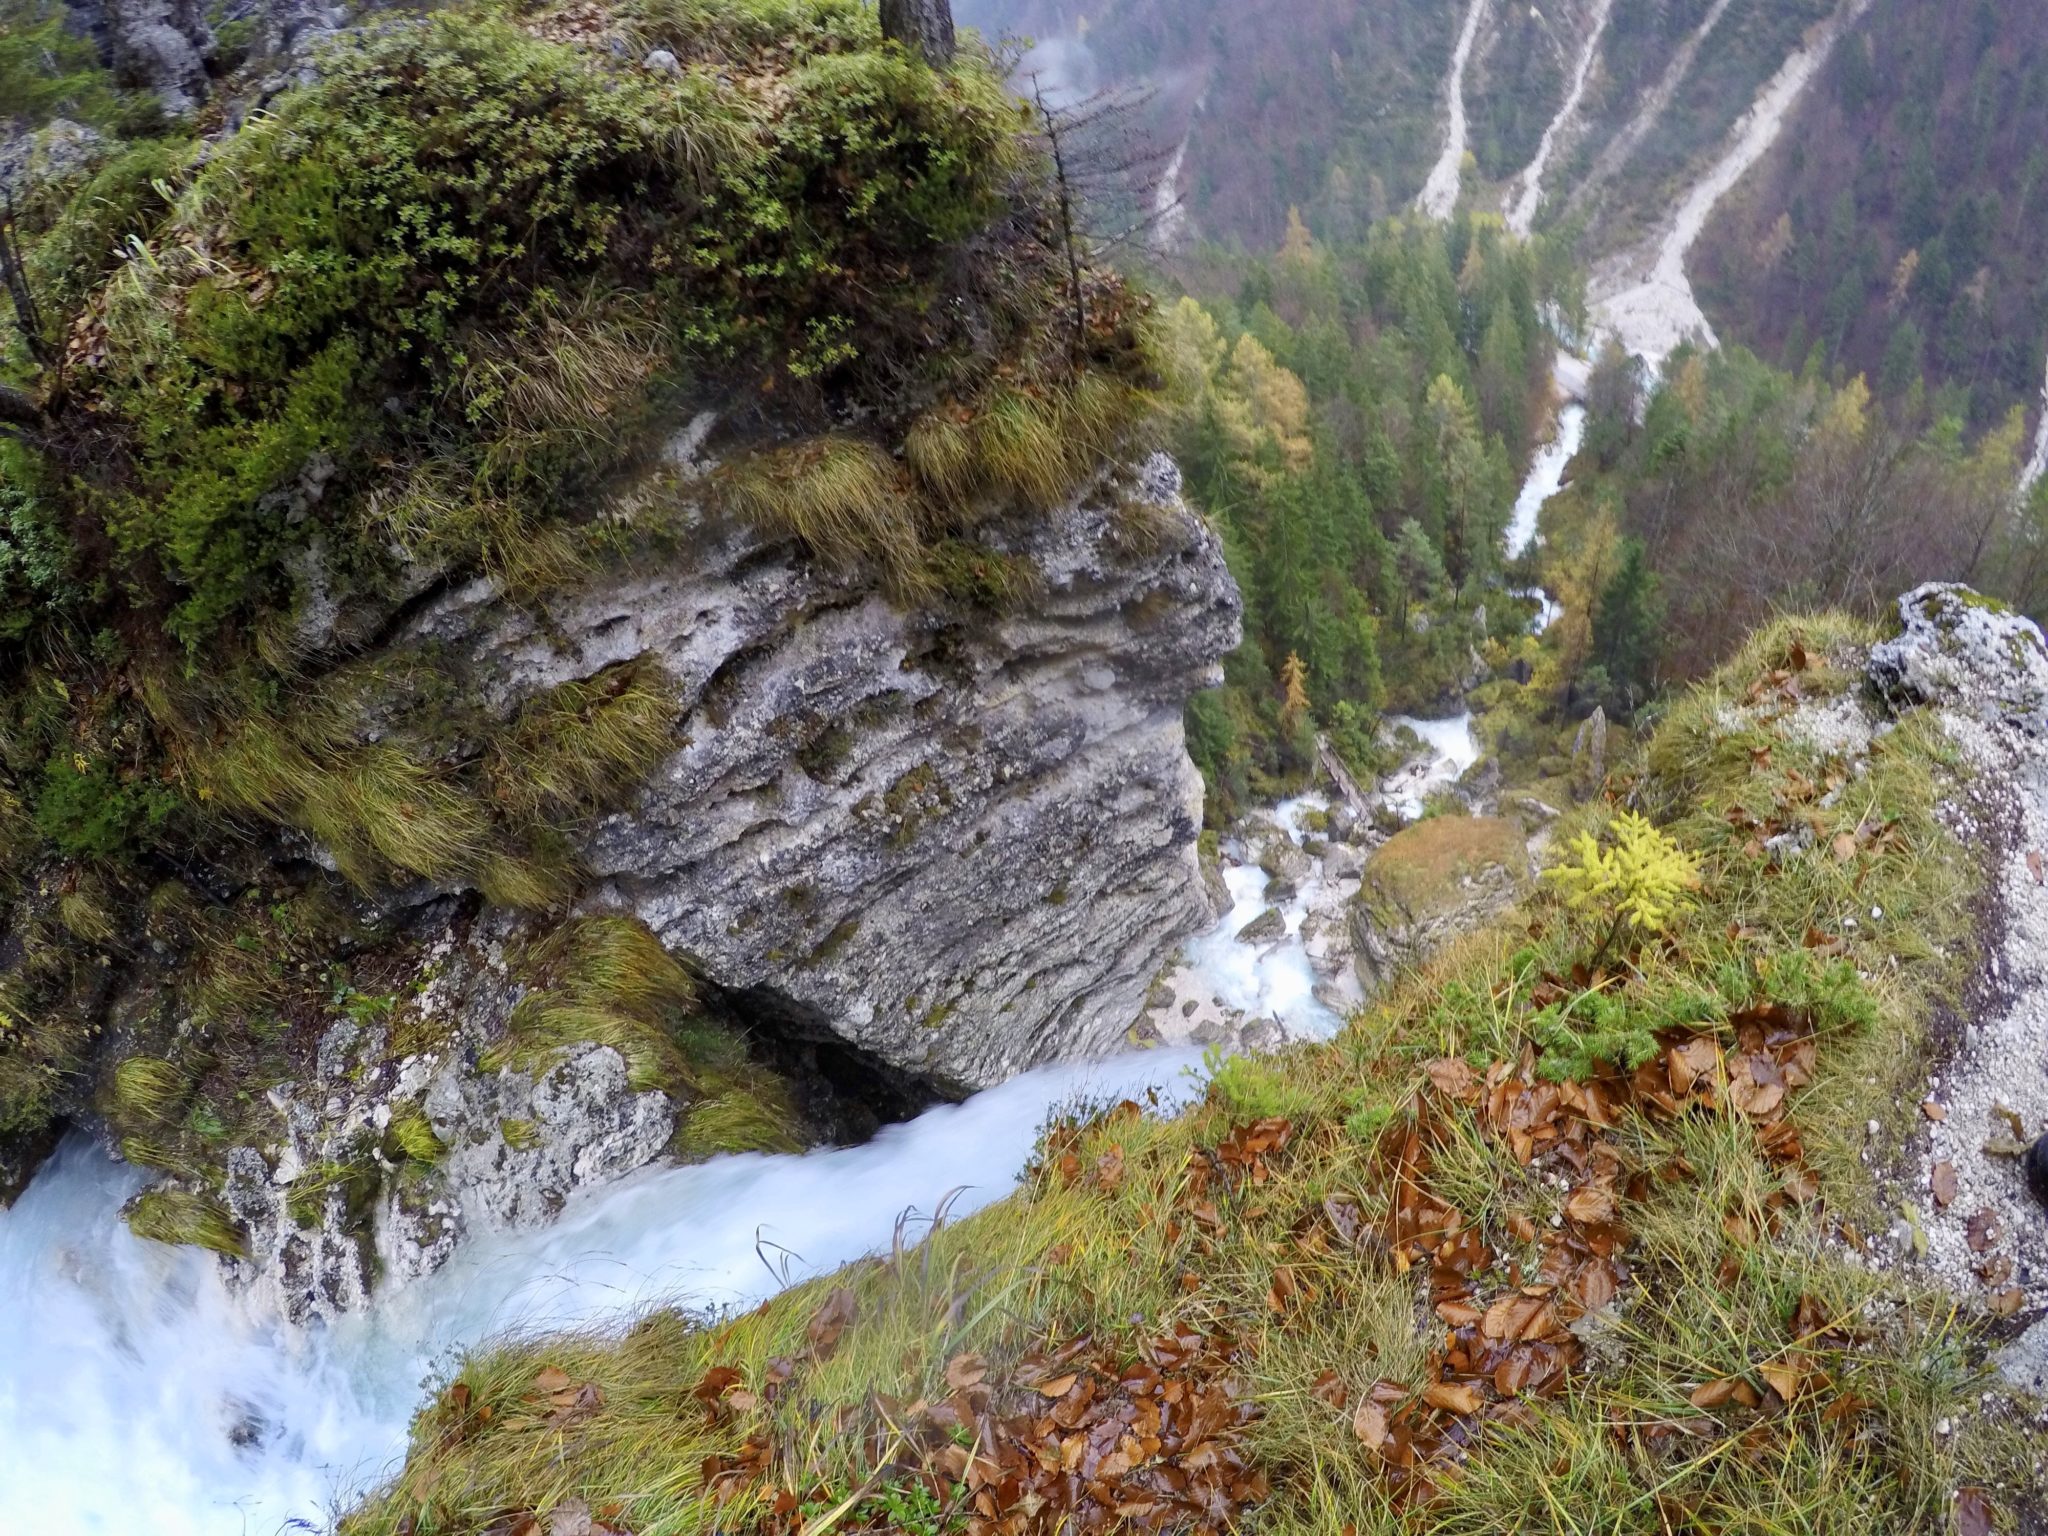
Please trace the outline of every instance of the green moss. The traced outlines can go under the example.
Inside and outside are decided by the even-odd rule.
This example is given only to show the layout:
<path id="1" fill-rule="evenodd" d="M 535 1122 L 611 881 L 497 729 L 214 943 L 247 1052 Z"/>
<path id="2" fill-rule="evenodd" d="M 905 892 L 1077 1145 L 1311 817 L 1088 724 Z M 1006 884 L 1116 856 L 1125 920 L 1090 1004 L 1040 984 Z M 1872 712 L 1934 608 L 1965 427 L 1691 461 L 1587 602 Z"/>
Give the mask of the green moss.
<path id="1" fill-rule="evenodd" d="M 850 943 L 860 929 L 859 919 L 849 918 L 837 924 L 811 953 L 800 964 L 800 968 L 811 969 L 828 963 Z"/>
<path id="2" fill-rule="evenodd" d="M 954 797 L 931 762 L 923 762 L 908 770 L 896 779 L 882 797 L 881 813 L 891 823 L 890 846 L 900 849 L 910 846 L 925 826 L 952 806 Z"/>
<path id="3" fill-rule="evenodd" d="M 1513 885 L 1527 884 L 1528 850 L 1519 828 L 1511 821 L 1493 817 L 1441 816 L 1420 821 L 1389 839 L 1368 859 L 1359 899 L 1407 921 L 1423 921 L 1460 904 L 1468 879 L 1497 874 Z"/>

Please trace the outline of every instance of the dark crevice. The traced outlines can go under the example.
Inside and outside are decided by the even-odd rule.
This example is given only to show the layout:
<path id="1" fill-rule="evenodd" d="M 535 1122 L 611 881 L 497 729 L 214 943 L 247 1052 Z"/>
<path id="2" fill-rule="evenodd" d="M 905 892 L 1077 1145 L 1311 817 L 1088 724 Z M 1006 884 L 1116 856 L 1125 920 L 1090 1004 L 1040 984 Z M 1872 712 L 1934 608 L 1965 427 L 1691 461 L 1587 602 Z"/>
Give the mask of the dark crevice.
<path id="1" fill-rule="evenodd" d="M 710 1014 L 744 1036 L 754 1059 L 789 1082 L 800 1112 L 827 1141 L 843 1145 L 863 1143 L 887 1125 L 908 1121 L 934 1105 L 964 1099 L 967 1089 L 898 1067 L 841 1037 L 831 1027 L 823 1011 L 767 987 L 728 989 L 703 981 L 699 1000 Z"/>

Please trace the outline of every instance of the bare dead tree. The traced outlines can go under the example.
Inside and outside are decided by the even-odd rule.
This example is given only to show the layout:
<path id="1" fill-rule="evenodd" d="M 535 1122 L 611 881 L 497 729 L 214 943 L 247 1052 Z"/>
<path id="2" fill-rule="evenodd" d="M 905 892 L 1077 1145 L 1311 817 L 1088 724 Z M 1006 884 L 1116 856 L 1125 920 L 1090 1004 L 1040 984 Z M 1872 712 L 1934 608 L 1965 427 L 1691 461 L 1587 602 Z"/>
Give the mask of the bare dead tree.
<path id="1" fill-rule="evenodd" d="M 1153 98 L 1149 90 L 1109 89 L 1063 104 L 1050 96 L 1040 74 L 1028 75 L 1041 139 L 1052 167 L 1075 347 L 1079 348 L 1087 327 L 1085 271 L 1156 224 L 1177 206 L 1177 199 L 1161 208 L 1154 195 L 1169 155 L 1146 129 L 1146 117 Z"/>
<path id="2" fill-rule="evenodd" d="M 949 0 L 879 0 L 879 20 L 884 37 L 897 41 L 921 56 L 935 69 L 952 63 L 956 50 L 956 34 Z"/>

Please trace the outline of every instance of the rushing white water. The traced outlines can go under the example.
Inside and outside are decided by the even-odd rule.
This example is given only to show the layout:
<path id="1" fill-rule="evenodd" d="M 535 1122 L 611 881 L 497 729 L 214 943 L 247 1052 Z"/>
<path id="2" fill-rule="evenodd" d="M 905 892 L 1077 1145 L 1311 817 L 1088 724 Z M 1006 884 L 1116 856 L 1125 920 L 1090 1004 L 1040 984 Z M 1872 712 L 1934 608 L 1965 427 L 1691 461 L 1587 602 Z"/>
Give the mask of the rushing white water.
<path id="1" fill-rule="evenodd" d="M 1559 413 L 1556 434 L 1537 453 L 1516 500 L 1506 535 L 1506 551 L 1510 560 L 1520 556 L 1535 542 L 1538 530 L 1538 518 L 1543 504 L 1562 489 L 1564 473 L 1583 442 L 1586 416 L 1584 406 L 1570 402 Z"/>
<path id="2" fill-rule="evenodd" d="M 2048 381 L 2044 381 L 2041 400 L 2041 411 L 2033 453 L 2022 472 L 2017 494 L 2020 499 L 2026 498 L 2036 484 L 2048 475 Z"/>
<path id="3" fill-rule="evenodd" d="M 1532 161 L 1520 175 L 1518 195 L 1513 198 L 1506 214 L 1508 227 L 1517 237 L 1528 238 L 1544 197 L 1543 178 L 1563 133 L 1576 118 L 1612 11 L 1614 0 L 1598 0 L 1585 43 L 1577 60 L 1567 94 L 1557 114 L 1546 127 Z"/>
<path id="4" fill-rule="evenodd" d="M 305 1334 L 251 1319 L 227 1293 L 209 1255 L 138 1241 L 119 1222 L 119 1204 L 142 1180 L 77 1138 L 67 1143 L 0 1223 L 0 1531 L 153 1536 L 235 1536 L 325 1525 L 328 1513 L 393 1470 L 423 1388 L 466 1347 L 501 1332 L 592 1323 L 671 1299 L 702 1307 L 744 1306 L 781 1287 L 756 1251 L 757 1235 L 794 1252 L 790 1276 L 801 1279 L 887 1246 L 900 1211 L 933 1208 L 953 1186 L 969 1186 L 953 1209 L 962 1215 L 1007 1193 L 1049 1111 L 1074 1099 L 1186 1093 L 1199 1052 L 1162 1051 L 1031 1071 L 959 1105 L 937 1108 L 858 1147 L 782 1157 L 747 1155 L 647 1173 L 572 1200 L 556 1224 L 540 1232 L 479 1236 L 432 1278 L 382 1293 L 369 1313 Z"/>
<path id="5" fill-rule="evenodd" d="M 1286 927 L 1283 939 L 1259 945 L 1245 944 L 1236 936 L 1269 909 L 1267 873 L 1253 864 L 1227 866 L 1222 874 L 1233 901 L 1229 910 L 1210 932 L 1186 945 L 1183 965 L 1166 979 L 1178 996 L 1193 996 L 1206 1005 L 1196 1017 L 1207 1018 L 1239 1013 L 1251 1019 L 1278 1019 L 1291 1036 L 1328 1035 L 1342 1023 L 1336 1013 L 1316 996 L 1319 978 L 1302 942 L 1303 927 L 1312 903 L 1322 894 L 1320 872 L 1301 883 L 1295 894 L 1277 905 Z M 1304 812 L 1327 808 L 1322 796 L 1306 795 L 1280 804 L 1274 816 L 1296 842 L 1302 841 Z"/>
<path id="6" fill-rule="evenodd" d="M 1711 346 L 1719 344 L 1685 273 L 1685 260 L 1715 207 L 1776 141 L 1789 114 L 1843 32 L 1865 12 L 1871 0 L 1843 0 L 1836 11 L 1789 57 L 1734 126 L 1720 158 L 1684 195 L 1659 238 L 1646 267 L 1639 256 L 1628 258 L 1595 279 L 1594 316 L 1632 352 L 1656 366 L 1681 342 L 1695 334 Z"/>
<path id="7" fill-rule="evenodd" d="M 1180 183 L 1188 148 L 1188 139 L 1183 138 L 1166 166 L 1152 197 L 1150 241 L 1154 249 L 1163 253 L 1173 253 L 1186 243 L 1192 221 L 1184 203 Z"/>
<path id="8" fill-rule="evenodd" d="M 1411 730 L 1430 748 L 1430 756 L 1387 780 L 1381 789 L 1386 802 L 1407 819 L 1420 818 L 1427 794 L 1434 789 L 1456 783 L 1479 758 L 1481 750 L 1470 711 L 1435 720 L 1404 715 L 1388 716 L 1389 724 Z"/>
<path id="9" fill-rule="evenodd" d="M 1416 204 L 1419 211 L 1433 219 L 1448 219 L 1456 207 L 1467 140 L 1467 122 L 1464 101 L 1464 76 L 1487 0 L 1471 0 L 1455 47 L 1447 82 L 1448 122 L 1445 147 L 1426 179 Z"/>

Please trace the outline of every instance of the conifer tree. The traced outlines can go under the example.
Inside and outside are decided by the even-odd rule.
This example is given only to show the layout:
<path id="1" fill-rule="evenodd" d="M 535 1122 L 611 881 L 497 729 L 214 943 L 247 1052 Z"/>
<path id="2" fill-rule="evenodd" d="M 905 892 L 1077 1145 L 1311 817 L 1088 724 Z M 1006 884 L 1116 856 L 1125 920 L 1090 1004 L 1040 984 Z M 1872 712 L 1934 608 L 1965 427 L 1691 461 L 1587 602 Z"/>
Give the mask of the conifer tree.
<path id="1" fill-rule="evenodd" d="M 1620 563 L 1602 590 L 1593 620 L 1593 661 L 1604 671 L 1621 713 L 1631 713 L 1650 697 L 1659 656 L 1663 606 L 1656 575 L 1650 568 L 1641 541 L 1623 540 Z"/>

